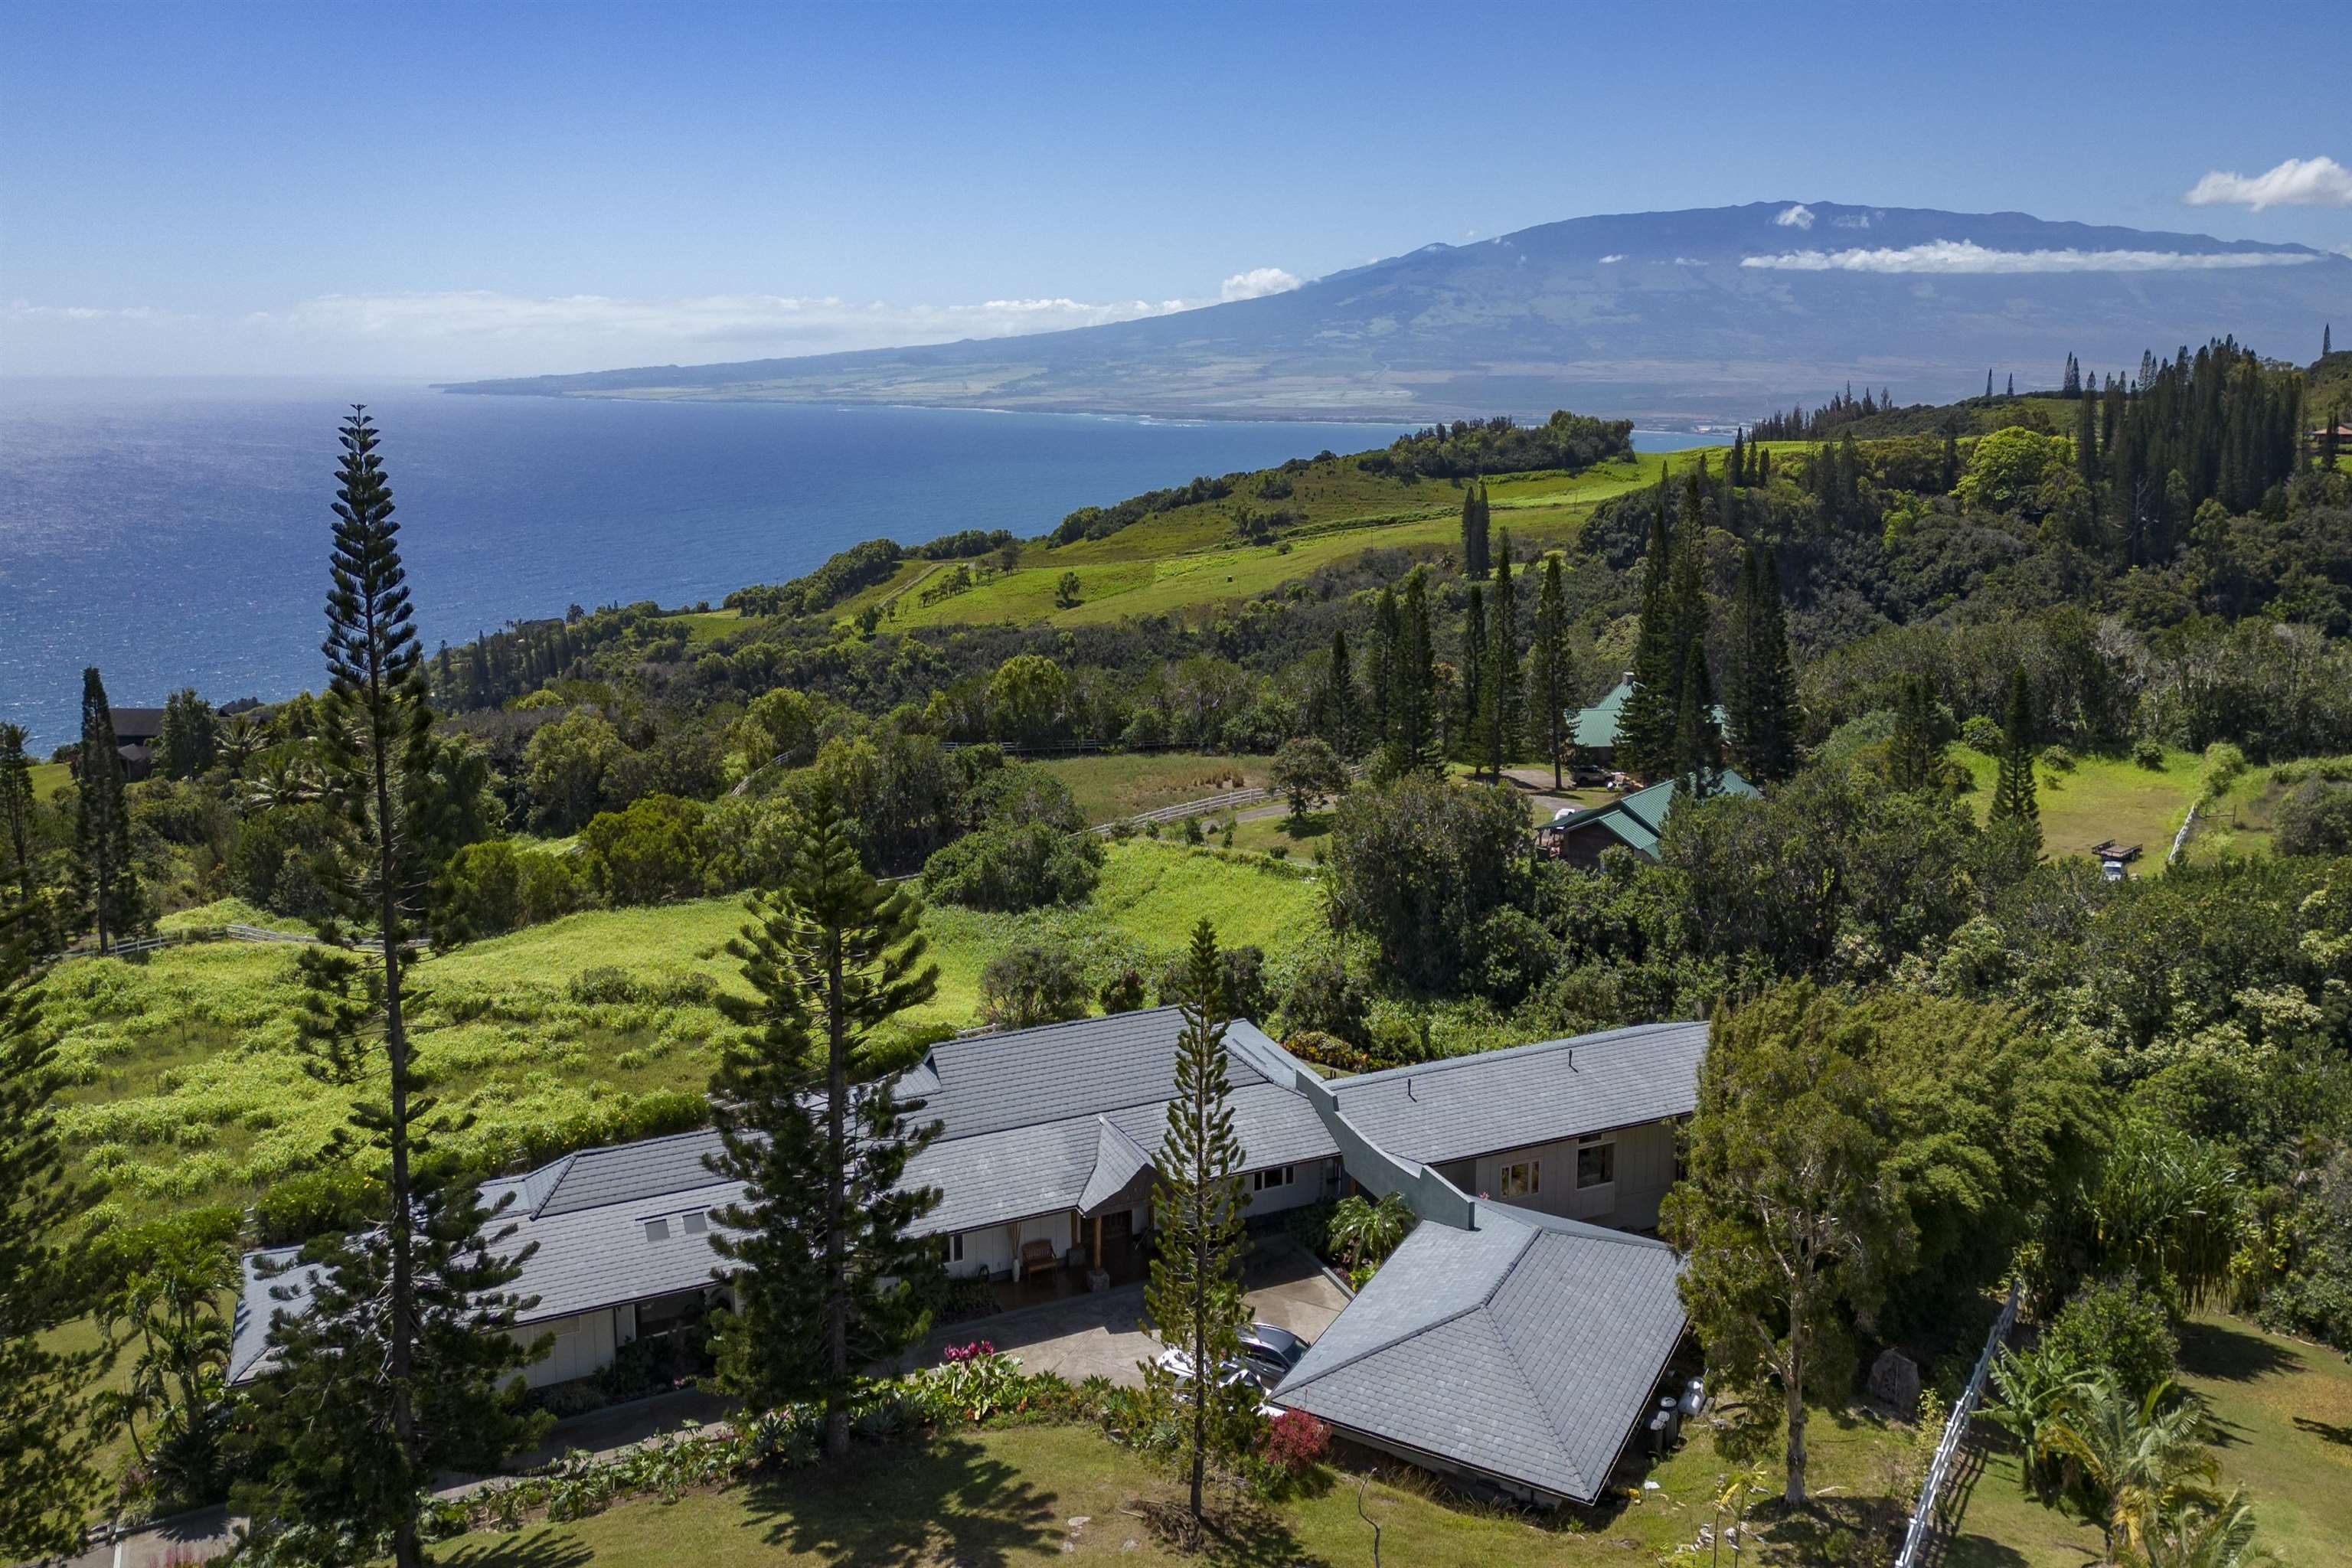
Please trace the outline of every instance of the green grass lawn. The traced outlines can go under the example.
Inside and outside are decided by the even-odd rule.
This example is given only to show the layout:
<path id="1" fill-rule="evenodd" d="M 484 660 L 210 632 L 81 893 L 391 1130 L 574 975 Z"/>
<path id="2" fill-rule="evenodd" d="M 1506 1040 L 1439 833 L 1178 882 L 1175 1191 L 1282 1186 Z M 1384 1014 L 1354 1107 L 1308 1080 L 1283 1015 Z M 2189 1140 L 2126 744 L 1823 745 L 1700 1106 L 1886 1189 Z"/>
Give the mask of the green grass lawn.
<path id="1" fill-rule="evenodd" d="M 687 611 L 667 617 L 674 624 L 684 626 L 688 633 L 689 646 L 707 644 L 745 629 L 750 623 L 737 609 L 718 609 L 706 611 Z"/>
<path id="2" fill-rule="evenodd" d="M 2212 1312 L 2192 1319 L 2181 1335 L 2180 1381 L 2210 1403 L 2223 1489 L 2243 1485 L 2255 1506 L 2260 1541 L 2282 1565 L 2352 1563 L 2352 1369 L 2340 1352 L 2269 1333 L 2243 1320 Z M 1946 1560 L 1950 1568 L 2083 1568 L 2098 1561 L 2101 1535 L 2094 1524 L 2063 1510 L 2043 1507 L 2024 1494 L 2014 1455 L 1996 1450 L 1969 1486 L 1960 1528 Z"/>
<path id="3" fill-rule="evenodd" d="M 638 1500 L 587 1521 L 461 1539 L 436 1549 L 436 1561 L 467 1568 L 644 1568 L 684 1562 L 709 1568 L 754 1564 L 856 1563 L 918 1568 L 1054 1562 L 1150 1563 L 1182 1562 L 1260 1568 L 1370 1563 L 1375 1521 L 1384 1568 L 1574 1568 L 1707 1559 L 1672 1555 L 1714 1519 L 1707 1500 L 1727 1468 L 1703 1436 L 1686 1443 L 1652 1473 L 1658 1485 L 1600 1517 L 1540 1515 L 1465 1503 L 1444 1496 L 1412 1471 L 1365 1481 L 1342 1470 L 1314 1494 L 1277 1505 L 1233 1510 L 1227 1529 L 1197 1557 L 1171 1552 L 1129 1508 L 1176 1495 L 1171 1479 L 1086 1426 L 1026 1426 L 941 1435 L 925 1443 L 865 1450 L 850 1470 L 818 1469 L 665 1505 Z M 1816 1420 L 1812 1469 L 1832 1518 L 1852 1510 L 1878 1487 L 1878 1457 L 1900 1430 L 1860 1415 Z M 1767 1527 L 1743 1562 L 1768 1564 L 1817 1562 L 1819 1525 Z"/>
<path id="4" fill-rule="evenodd" d="M 1089 823 L 1106 823 L 1146 811 L 1215 795 L 1240 787 L 1263 787 L 1271 759 L 1263 755 L 1224 756 L 1193 752 L 1171 752 L 1087 755 L 1046 761 L 1042 764 L 1064 782 Z"/>
<path id="5" fill-rule="evenodd" d="M 2198 793 L 2202 759 L 2191 753 L 2167 749 L 2161 769 L 2142 768 L 2127 757 L 2082 756 L 2073 770 L 2060 773 L 2044 766 L 2036 769 L 2038 807 L 2046 852 L 2054 857 L 2081 854 L 2103 840 L 2141 844 L 2145 853 L 2133 873 L 2150 876 L 2161 868 L 2173 837 Z M 1969 797 L 1980 822 L 1990 809 L 1998 764 L 1992 756 L 1956 743 L 1950 753 L 1969 769 L 1977 786 Z"/>
<path id="6" fill-rule="evenodd" d="M 111 1200 L 133 1214 L 200 1202 L 242 1202 L 315 1155 L 344 1114 L 345 1096 L 302 1073 L 295 1024 L 301 997 L 292 946 L 221 942 L 170 948 L 142 958 L 68 961 L 50 978 L 48 1015 L 71 1085 L 61 1114 L 66 1135 L 86 1172 L 109 1177 Z M 448 1110 L 478 1118 L 461 1140 L 506 1161 L 555 1135 L 571 1143 L 599 1141 L 634 1099 L 656 1090 L 702 1090 L 724 1026 L 707 989 L 741 984 L 725 946 L 744 921 L 740 899 L 725 897 L 660 907 L 589 912 L 459 949 L 421 966 L 414 1020 L 421 1059 Z M 1010 916 L 935 906 L 924 921 L 940 975 L 938 995 L 907 1022 L 962 1027 L 978 1022 L 981 970 L 992 957 L 1021 942 L 1043 942 L 1076 956 L 1095 985 L 1129 963 L 1150 973 L 1178 951 L 1199 918 L 1211 918 L 1226 943 L 1256 943 L 1276 959 L 1296 951 L 1318 927 L 1317 888 L 1304 874 L 1265 859 L 1139 838 L 1108 846 L 1100 888 L 1084 906 Z M 617 969 L 639 988 L 635 1001 L 581 1001 L 570 985 L 590 968 Z"/>
<path id="7" fill-rule="evenodd" d="M 68 764 L 62 763 L 35 763 L 28 769 L 31 783 L 36 797 L 45 799 L 68 788 L 72 781 L 71 770 Z"/>

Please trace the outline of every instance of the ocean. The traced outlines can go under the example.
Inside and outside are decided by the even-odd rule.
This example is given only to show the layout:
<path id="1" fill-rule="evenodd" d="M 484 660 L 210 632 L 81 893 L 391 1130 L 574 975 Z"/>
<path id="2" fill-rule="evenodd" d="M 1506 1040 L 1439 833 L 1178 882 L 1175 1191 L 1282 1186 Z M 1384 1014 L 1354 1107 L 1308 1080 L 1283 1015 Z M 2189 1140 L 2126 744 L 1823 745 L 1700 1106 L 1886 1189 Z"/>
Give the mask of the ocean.
<path id="1" fill-rule="evenodd" d="M 238 380 L 0 380 L 0 717 L 28 726 L 41 754 L 73 739 L 83 667 L 97 664 L 117 706 L 152 705 L 189 685 L 217 703 L 249 695 L 271 700 L 319 684 L 337 423 L 349 402 L 365 402 L 381 429 L 419 626 L 426 647 L 568 607 L 649 599 L 677 607 L 801 574 L 851 542 L 884 535 L 909 544 L 969 527 L 1039 535 L 1077 506 L 1299 456 L 1384 445 L 1403 426 L 1193 421 L 889 407 L 565 400 L 446 395 L 413 383 Z M 1643 432 L 1636 444 L 1654 450 L 1707 439 Z"/>

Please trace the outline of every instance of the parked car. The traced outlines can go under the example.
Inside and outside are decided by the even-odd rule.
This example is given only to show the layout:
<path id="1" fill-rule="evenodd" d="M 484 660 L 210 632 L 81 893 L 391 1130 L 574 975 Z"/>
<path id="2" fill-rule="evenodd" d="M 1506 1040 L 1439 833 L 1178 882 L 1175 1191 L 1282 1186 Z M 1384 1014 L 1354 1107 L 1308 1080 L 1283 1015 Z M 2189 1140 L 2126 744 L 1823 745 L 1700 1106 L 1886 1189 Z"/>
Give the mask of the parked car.
<path id="1" fill-rule="evenodd" d="M 1245 1384 L 1264 1394 L 1274 1384 L 1265 1373 L 1236 1357 L 1223 1363 L 1217 1372 L 1217 1381 L 1221 1386 L 1230 1387 Z M 1155 1364 L 1178 1379 L 1180 1398 L 1194 1380 L 1192 1359 L 1182 1350 L 1171 1347 L 1164 1350 L 1155 1359 Z M 1283 1409 L 1260 1398 L 1259 1414 L 1269 1418 L 1283 1414 Z"/>
<path id="2" fill-rule="evenodd" d="M 1255 1321 L 1242 1331 L 1240 1355 L 1244 1362 L 1265 1377 L 1265 1386 L 1271 1390 L 1306 1356 L 1311 1342 L 1280 1326 Z"/>

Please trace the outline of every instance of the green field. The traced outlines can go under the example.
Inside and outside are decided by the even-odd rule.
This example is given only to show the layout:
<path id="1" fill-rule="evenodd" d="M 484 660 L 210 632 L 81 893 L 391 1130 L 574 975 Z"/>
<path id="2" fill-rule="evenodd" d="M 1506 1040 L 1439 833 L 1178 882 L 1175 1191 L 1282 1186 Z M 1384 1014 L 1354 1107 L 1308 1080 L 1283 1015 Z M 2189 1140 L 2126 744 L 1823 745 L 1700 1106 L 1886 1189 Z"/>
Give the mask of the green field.
<path id="1" fill-rule="evenodd" d="M 916 588 L 944 563 L 908 559 L 892 578 L 845 601 L 839 615 L 880 606 L 893 627 L 956 623 L 1079 624 L 1178 611 L 1251 596 L 1376 547 L 1446 543 L 1457 538 L 1463 489 L 1456 480 L 1410 481 L 1364 472 L 1349 459 L 1315 464 L 1294 479 L 1293 494 L 1278 500 L 1259 500 L 1247 483 L 1227 498 L 1153 514 L 1106 538 L 1051 548 L 1035 541 L 1023 547 L 1018 566 L 963 592 L 922 605 Z M 1530 542 L 1553 545 L 1571 538 L 1592 502 L 1654 482 L 1661 473 L 1696 460 L 1693 453 L 1640 455 L 1576 474 L 1541 472 L 1494 477 L 1487 481 L 1495 524 Z M 1243 543 L 1235 534 L 1234 513 L 1245 507 L 1261 512 L 1279 507 L 1303 514 L 1266 544 Z M 1079 577 L 1078 603 L 1065 607 L 1056 602 L 1065 573 Z"/>
<path id="2" fill-rule="evenodd" d="M 1169 752 L 1097 754 L 1052 760 L 1042 763 L 1069 788 L 1087 823 L 1102 824 L 1154 809 L 1215 795 L 1238 788 L 1265 786 L 1270 757 L 1249 754 L 1225 756 L 1194 752 Z"/>
<path id="3" fill-rule="evenodd" d="M 72 782 L 71 768 L 64 763 L 37 763 L 28 769 L 36 798 L 45 798 L 68 789 Z"/>
<path id="4" fill-rule="evenodd" d="M 2045 850 L 2053 858 L 2084 853 L 2104 840 L 2142 845 L 2145 855 L 2134 868 L 2136 875 L 2151 875 L 2164 864 L 2170 844 L 2199 790 L 2202 759 L 2191 753 L 2167 749 L 2161 769 L 2143 768 L 2126 757 L 2082 756 L 2071 771 L 2036 767 L 2038 806 Z M 1969 769 L 1977 785 L 1969 796 L 1980 822 L 1990 809 L 1999 763 L 1992 756 L 1956 743 L 1950 754 Z"/>
<path id="5" fill-rule="evenodd" d="M 62 1063 L 74 1080 L 62 1116 L 67 1135 L 87 1169 L 110 1178 L 112 1200 L 131 1213 L 202 1201 L 240 1202 L 317 1154 L 343 1113 L 343 1096 L 301 1073 L 294 1019 L 301 995 L 291 946 L 216 942 L 167 949 L 140 960 L 76 960 L 60 966 L 47 986 Z M 589 912 L 461 949 L 420 967 L 415 1020 L 420 1057 L 449 1110 L 479 1118 L 463 1140 L 506 1163 L 532 1151 L 524 1135 L 554 1131 L 570 1142 L 598 1142 L 633 1099 L 657 1090 L 703 1090 L 723 1025 L 708 988 L 740 984 L 724 945 L 743 922 L 740 900 L 729 897 L 662 907 Z M 929 910 L 925 922 L 941 973 L 938 996 L 908 1022 L 963 1027 L 977 1022 L 980 971 L 992 957 L 1020 942 L 1038 942 L 1076 955 L 1095 984 L 1128 963 L 1150 971 L 1180 950 L 1193 922 L 1207 916 L 1228 944 L 1256 943 L 1276 958 L 1296 951 L 1318 926 L 1317 889 L 1302 874 L 1263 859 L 1138 838 L 1108 847 L 1100 889 L 1086 906 L 1000 916 L 945 906 Z M 619 971 L 635 990 L 633 1000 L 582 999 L 572 983 L 597 967 Z M 215 908 L 190 914 L 194 924 L 251 912 Z"/>

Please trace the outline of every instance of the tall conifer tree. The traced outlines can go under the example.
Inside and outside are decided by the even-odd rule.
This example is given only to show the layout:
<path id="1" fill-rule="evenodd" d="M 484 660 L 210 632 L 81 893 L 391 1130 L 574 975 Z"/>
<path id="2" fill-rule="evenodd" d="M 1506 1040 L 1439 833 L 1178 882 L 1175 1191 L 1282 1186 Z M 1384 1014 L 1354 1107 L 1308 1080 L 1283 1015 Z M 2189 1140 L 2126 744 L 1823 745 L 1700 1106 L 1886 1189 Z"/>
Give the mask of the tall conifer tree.
<path id="1" fill-rule="evenodd" d="M 1195 1375 L 1182 1383 L 1155 1361 L 1143 1363 L 1148 1391 L 1176 1417 L 1177 1463 L 1187 1477 L 1191 1529 L 1201 1531 L 1206 1471 L 1210 1461 L 1242 1452 L 1260 1394 L 1245 1379 L 1227 1384 L 1220 1370 L 1238 1355 L 1241 1332 L 1250 1314 L 1241 1286 L 1244 1209 L 1249 1196 L 1243 1181 L 1244 1150 L 1234 1128 L 1222 961 L 1211 922 L 1203 918 L 1192 933 L 1180 1002 L 1182 1024 L 1176 1050 L 1174 1092 L 1169 1103 L 1151 1203 L 1159 1232 L 1144 1301 L 1160 1342 L 1185 1355 Z"/>
<path id="2" fill-rule="evenodd" d="M 919 903 L 903 888 L 886 889 L 863 868 L 851 823 L 828 798 L 793 822 L 787 868 L 777 888 L 750 899 L 751 921 L 730 945 L 754 995 L 721 997 L 721 1006 L 741 1033 L 726 1047 L 711 1085 L 714 1115 L 723 1146 L 713 1170 L 747 1184 L 743 1198 L 720 1216 L 733 1235 L 714 1235 L 713 1248 L 737 1263 L 738 1314 L 719 1345 L 722 1383 L 757 1409 L 813 1399 L 824 1409 L 825 1450 L 837 1460 L 848 1453 L 850 1405 L 864 1367 L 898 1355 L 928 1328 L 922 1287 L 940 1266 L 930 1247 L 907 1233 L 940 1201 L 937 1189 L 899 1190 L 908 1161 L 939 1133 L 938 1122 L 917 1123 L 923 1102 L 899 1100 L 872 1037 L 882 1024 L 934 995 L 939 970 L 925 960 Z"/>
<path id="3" fill-rule="evenodd" d="M 34 991 L 30 910 L 22 906 L 0 914 L 0 1556 L 11 1560 L 68 1556 L 79 1549 L 82 1522 L 100 1487 L 93 1462 L 98 1428 L 88 1396 L 96 1352 L 63 1351 L 50 1335 L 89 1311 L 85 1269 L 76 1268 L 68 1238 L 73 1220 L 95 1195 L 70 1180 L 55 1113 L 63 1081 L 56 1068 L 54 1042 L 43 1028 Z"/>
<path id="4" fill-rule="evenodd" d="M 1741 765 L 1752 783 L 1778 783 L 1791 777 L 1797 770 L 1799 722 L 1796 678 L 1790 654 L 1774 556 L 1769 546 L 1751 547 L 1753 564 L 1748 578 L 1748 602 L 1742 614 L 1741 667 L 1735 679 L 1741 710 L 1735 720 L 1734 735 Z"/>
<path id="5" fill-rule="evenodd" d="M 1394 737 L 1397 682 L 1402 665 L 1404 642 L 1402 616 L 1397 596 L 1391 585 L 1383 584 L 1374 605 L 1371 645 L 1368 660 L 1370 734 L 1375 749 L 1385 749 L 1392 743 Z"/>
<path id="6" fill-rule="evenodd" d="M 408 1032 L 410 942 L 427 919 L 431 834 L 412 808 L 416 780 L 429 764 L 431 716 L 378 432 L 361 406 L 338 430 L 341 448 L 324 645 L 330 679 L 316 725 L 320 773 L 333 814 L 337 855 L 317 866 L 335 910 L 297 963 L 310 994 L 301 1025 L 313 1076 L 346 1087 L 382 1080 L 352 1108 L 352 1127 L 383 1159 L 386 1200 L 378 1223 L 361 1234 L 316 1244 L 303 1255 L 310 1310 L 278 1316 L 270 1333 L 280 1370 L 265 1396 L 260 1422 L 278 1454 L 268 1482 L 282 1521 L 352 1530 L 371 1552 L 385 1551 L 401 1568 L 422 1564 L 418 1499 L 446 1469 L 488 1470 L 545 1428 L 502 1385 L 541 1352 L 507 1333 L 530 1301 L 507 1291 L 530 1253 L 501 1250 L 514 1226 L 486 1234 L 491 1215 L 452 1160 L 435 1154 L 429 1132 L 438 1127 Z"/>
<path id="7" fill-rule="evenodd" d="M 1475 763 L 1478 757 L 1477 740 L 1481 733 L 1481 701 L 1485 694 L 1487 637 L 1487 597 L 1484 584 L 1473 583 L 1468 586 L 1464 620 L 1459 700 L 1460 712 L 1454 744 Z"/>
<path id="8" fill-rule="evenodd" d="M 1653 775 L 1672 765 L 1677 691 L 1683 650 L 1675 644 L 1675 616 L 1670 584 L 1673 550 L 1663 503 L 1654 511 L 1651 537 L 1644 561 L 1639 626 L 1633 659 L 1633 688 L 1621 710 L 1615 751 L 1619 766 L 1638 775 Z"/>
<path id="9" fill-rule="evenodd" d="M 1418 569 L 1408 574 L 1400 607 L 1400 658 L 1391 703 L 1396 711 L 1391 744 L 1391 773 L 1433 770 L 1439 763 L 1439 744 L 1435 658 L 1425 578 Z"/>
<path id="10" fill-rule="evenodd" d="M 1576 693 L 1577 681 L 1570 645 L 1561 562 L 1556 553 L 1545 558 L 1543 577 L 1538 598 L 1528 677 L 1528 696 L 1537 731 L 1543 735 L 1554 773 L 1556 791 L 1561 787 L 1567 706 Z"/>
<path id="11" fill-rule="evenodd" d="M 1465 484 L 1462 518 L 1463 569 L 1465 575 L 1473 579 L 1483 579 L 1487 574 L 1490 564 L 1489 505 L 1484 482 L 1474 477 Z"/>
<path id="12" fill-rule="evenodd" d="M 1717 793 L 1723 767 L 1722 742 L 1706 664 L 1704 637 L 1695 637 L 1687 644 L 1678 698 L 1675 770 L 1681 791 L 1692 798 L 1704 798 Z"/>
<path id="13" fill-rule="evenodd" d="M 2012 668 L 1995 792 L 1989 812 L 1990 821 L 2013 823 L 2030 830 L 2035 844 L 2040 842 L 2037 791 L 2033 773 L 2035 757 L 2034 725 L 2030 684 L 2021 665 Z"/>
<path id="14" fill-rule="evenodd" d="M 76 884 L 82 917 L 90 923 L 100 953 L 137 930 L 142 920 L 141 891 L 131 854 L 123 763 L 120 755 L 108 697 L 97 668 L 85 669 L 80 742 L 77 755 Z"/>
<path id="15" fill-rule="evenodd" d="M 1944 743 L 1939 731 L 1940 721 L 1931 684 L 1925 673 L 1910 672 L 1899 680 L 1895 728 L 1886 746 L 1886 770 L 1890 785 L 1899 792 L 1918 793 L 1941 786 Z"/>
<path id="16" fill-rule="evenodd" d="M 20 725 L 0 721 L 0 845 L 8 851 L 8 879 L 15 883 L 15 904 L 29 911 L 37 895 L 32 835 L 36 799 L 31 775 L 27 731 Z"/>
<path id="17" fill-rule="evenodd" d="M 1511 570 L 1509 536 L 1507 531 L 1500 535 L 1488 604 L 1485 668 L 1480 672 L 1487 691 L 1482 702 L 1482 723 L 1488 769 L 1498 782 L 1506 761 L 1517 752 L 1520 738 L 1520 703 L 1523 696 L 1517 650 L 1517 590 Z"/>
<path id="18" fill-rule="evenodd" d="M 1360 699 L 1344 628 L 1337 628 L 1334 633 L 1323 681 L 1317 694 L 1319 721 L 1318 733 L 1344 758 L 1353 758 L 1360 752 L 1362 725 Z"/>

